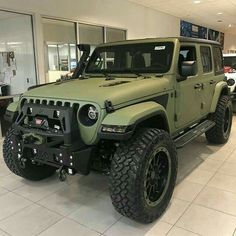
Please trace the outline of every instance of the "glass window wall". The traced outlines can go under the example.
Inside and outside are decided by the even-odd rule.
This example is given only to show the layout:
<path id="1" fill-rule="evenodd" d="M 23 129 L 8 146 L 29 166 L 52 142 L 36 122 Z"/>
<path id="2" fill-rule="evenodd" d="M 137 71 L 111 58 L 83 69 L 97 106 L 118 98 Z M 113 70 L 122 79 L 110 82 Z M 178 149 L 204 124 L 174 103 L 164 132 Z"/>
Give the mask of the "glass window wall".
<path id="1" fill-rule="evenodd" d="M 76 35 L 76 23 L 57 20 L 47 19 L 44 18 L 43 21 L 44 40 L 45 50 L 45 59 L 47 67 L 46 75 L 48 82 L 53 82 L 60 78 L 62 74 L 63 75 L 70 73 L 75 68 L 77 63 L 76 42 L 77 42 Z"/>

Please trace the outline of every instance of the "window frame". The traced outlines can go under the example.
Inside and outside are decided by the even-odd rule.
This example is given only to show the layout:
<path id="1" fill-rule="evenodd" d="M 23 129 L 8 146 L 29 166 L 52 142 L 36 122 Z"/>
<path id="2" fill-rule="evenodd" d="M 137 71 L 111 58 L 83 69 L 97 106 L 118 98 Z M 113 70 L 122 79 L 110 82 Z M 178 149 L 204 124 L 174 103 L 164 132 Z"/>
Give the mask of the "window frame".
<path id="1" fill-rule="evenodd" d="M 223 55 L 222 50 L 220 46 L 215 45 L 213 46 L 212 47 L 213 57 L 214 61 L 213 59 L 214 67 L 214 71 L 215 75 L 222 75 L 224 74 L 224 70 Z M 222 69 L 217 71 L 216 68 L 217 67 L 216 62 L 216 55 L 217 57 L 216 53 L 216 50 L 220 50 L 221 60 Z"/>
<path id="2" fill-rule="evenodd" d="M 182 43 L 184 44 L 180 44 L 179 50 L 179 54 L 177 55 L 180 55 L 181 49 L 182 48 L 186 48 L 184 47 L 189 48 L 194 48 L 195 52 L 195 56 L 196 58 L 195 57 L 196 65 L 196 74 L 192 76 L 187 77 L 190 78 L 194 78 L 198 76 L 199 76 L 199 69 L 197 61 L 198 61 L 198 56 L 197 49 L 196 45 L 192 44 L 186 44 Z M 178 72 L 180 76 L 182 76 L 179 70 L 179 69 L 178 67 Z M 178 64 L 179 62 L 179 57 L 178 59 Z"/>
<path id="3" fill-rule="evenodd" d="M 202 73 L 204 74 L 208 74 L 213 72 L 213 62 L 212 58 L 213 60 L 212 55 L 213 55 L 210 45 L 200 45 L 199 50 L 201 61 L 202 69 Z M 204 68 L 202 54 L 202 49 L 204 48 L 208 48 L 210 53 L 210 55 L 211 69 L 208 71 L 204 71 Z"/>

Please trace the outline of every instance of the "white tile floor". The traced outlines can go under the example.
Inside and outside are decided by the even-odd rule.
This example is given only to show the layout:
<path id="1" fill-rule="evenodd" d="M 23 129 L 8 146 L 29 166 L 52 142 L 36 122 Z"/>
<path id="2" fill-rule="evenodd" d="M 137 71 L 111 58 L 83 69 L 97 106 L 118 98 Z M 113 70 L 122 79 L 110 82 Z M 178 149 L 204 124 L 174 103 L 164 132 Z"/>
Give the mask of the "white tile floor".
<path id="1" fill-rule="evenodd" d="M 182 149 L 178 151 L 179 159 L 179 165 L 178 182 L 171 202 L 165 214 L 157 221 L 149 225 L 142 225 L 119 215 L 113 208 L 109 198 L 107 177 L 95 174 L 85 177 L 78 175 L 70 178 L 64 183 L 59 182 L 56 176 L 40 182 L 32 182 L 24 180 L 10 173 L 0 157 L 0 236 L 29 236 L 33 235 L 48 236 L 95 236 L 99 235 L 112 236 L 160 236 L 164 235 L 173 236 L 236 236 L 236 118 L 235 116 L 230 141 L 225 146 L 217 146 L 207 145 L 205 138 L 201 137 Z"/>

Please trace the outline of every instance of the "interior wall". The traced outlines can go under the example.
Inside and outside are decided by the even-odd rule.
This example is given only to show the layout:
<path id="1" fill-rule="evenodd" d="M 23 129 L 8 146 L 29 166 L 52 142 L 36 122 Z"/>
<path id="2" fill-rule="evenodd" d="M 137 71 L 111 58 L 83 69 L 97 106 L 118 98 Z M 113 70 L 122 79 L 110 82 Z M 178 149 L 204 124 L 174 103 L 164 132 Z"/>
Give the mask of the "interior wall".
<path id="1" fill-rule="evenodd" d="M 123 0 L 66 0 L 21 0 L 19 4 L 19 0 L 0 0 L 0 9 L 5 9 L 33 14 L 34 18 L 36 39 L 35 39 L 37 48 L 36 49 L 38 76 L 41 83 L 45 82 L 44 54 L 43 43 L 43 37 L 42 16 L 47 16 L 78 21 L 86 23 L 91 23 L 127 29 L 127 39 L 156 37 L 179 36 L 179 28 L 180 20 L 173 16 L 166 14 Z"/>
<path id="2" fill-rule="evenodd" d="M 31 17 L 27 15 L 28 16 L 17 14 L 12 14 L 6 19 L 0 19 L 0 30 L 1 34 L 0 39 L 0 52 L 8 52 L 13 51 L 15 58 L 15 65 L 16 63 L 15 69 L 16 73 L 15 76 L 11 76 L 4 83 L 11 84 L 10 89 L 11 94 L 19 94 L 21 93 L 30 86 L 35 85 L 36 81 L 35 70 L 34 56 L 31 26 Z"/>
<path id="3" fill-rule="evenodd" d="M 236 52 L 236 36 L 235 34 L 225 33 L 225 38 L 224 47 L 224 51 L 227 52 L 229 50 L 235 50 Z"/>
<path id="4" fill-rule="evenodd" d="M 125 0 L 66 0 L 68 1 L 62 0 L 21 0 L 19 5 L 19 0 L 1 0 L 0 7 L 25 11 L 36 12 L 45 15 L 54 16 L 63 18 L 72 19 L 88 22 L 105 25 L 119 27 L 128 29 L 128 37 L 131 38 L 149 37 L 158 36 L 175 36 L 179 34 L 179 22 L 178 18 L 129 2 Z"/>

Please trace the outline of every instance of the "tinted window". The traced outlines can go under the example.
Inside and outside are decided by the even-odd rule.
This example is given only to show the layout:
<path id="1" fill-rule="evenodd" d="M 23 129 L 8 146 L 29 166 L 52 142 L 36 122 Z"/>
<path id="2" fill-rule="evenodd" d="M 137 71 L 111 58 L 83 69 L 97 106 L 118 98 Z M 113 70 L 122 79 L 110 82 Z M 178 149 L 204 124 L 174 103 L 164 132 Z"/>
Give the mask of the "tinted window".
<path id="1" fill-rule="evenodd" d="M 157 43 L 146 43 L 132 44 L 109 46 L 103 47 L 99 47 L 95 50 L 90 59 L 88 65 L 86 69 L 86 73 L 165 73 L 169 71 L 171 66 L 172 61 L 174 44 L 171 42 L 159 42 Z"/>
<path id="2" fill-rule="evenodd" d="M 224 73 L 223 68 L 223 61 L 222 52 L 220 47 L 213 47 L 213 55 L 214 61 L 215 73 L 218 74 L 222 74 Z"/>
<path id="3" fill-rule="evenodd" d="M 207 73 L 212 71 L 212 66 L 211 51 L 210 47 L 205 46 L 201 46 L 200 49 L 201 60 L 203 68 L 203 73 Z"/>

